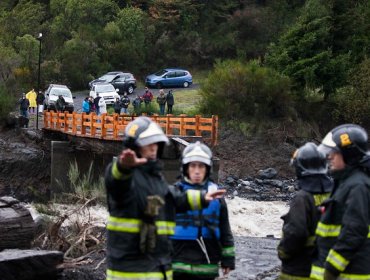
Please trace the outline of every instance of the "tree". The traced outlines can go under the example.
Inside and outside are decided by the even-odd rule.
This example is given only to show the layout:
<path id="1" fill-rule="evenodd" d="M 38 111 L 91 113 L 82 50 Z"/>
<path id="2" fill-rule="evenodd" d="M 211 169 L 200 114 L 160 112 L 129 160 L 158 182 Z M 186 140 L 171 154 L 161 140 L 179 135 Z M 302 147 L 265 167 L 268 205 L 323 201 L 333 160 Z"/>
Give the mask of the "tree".
<path id="1" fill-rule="evenodd" d="M 266 63 L 286 75 L 292 78 L 297 89 L 312 88 L 322 88 L 325 99 L 339 87 L 345 83 L 348 66 L 349 55 L 346 53 L 339 54 L 333 53 L 333 38 L 331 32 L 333 28 L 332 14 L 328 6 L 320 0 L 309 0 L 304 7 L 303 13 L 298 20 L 279 40 L 277 44 L 272 44 L 266 56 Z"/>

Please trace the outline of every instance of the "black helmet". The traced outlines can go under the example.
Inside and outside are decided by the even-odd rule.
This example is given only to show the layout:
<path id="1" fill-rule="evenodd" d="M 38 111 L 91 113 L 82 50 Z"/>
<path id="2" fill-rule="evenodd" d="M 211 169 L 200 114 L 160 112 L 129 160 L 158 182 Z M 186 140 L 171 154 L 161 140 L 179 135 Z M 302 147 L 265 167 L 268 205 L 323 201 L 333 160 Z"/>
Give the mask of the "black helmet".
<path id="1" fill-rule="evenodd" d="M 344 162 L 348 165 L 354 165 L 360 162 L 363 157 L 367 152 L 367 145 L 368 137 L 367 133 L 364 128 L 358 125 L 352 124 L 345 124 L 334 128 L 325 136 L 320 145 L 318 149 L 327 155 L 331 152 L 335 151 L 341 153 L 343 157 Z"/>
<path id="2" fill-rule="evenodd" d="M 169 140 L 159 125 L 151 120 L 150 118 L 141 116 L 137 118 L 133 121 L 128 124 L 125 129 L 123 142 L 124 142 L 125 147 L 135 150 L 137 152 L 139 147 L 141 147 L 155 143 L 169 144 Z"/>
<path id="3" fill-rule="evenodd" d="M 205 164 L 207 168 L 207 172 L 206 177 L 209 177 L 211 172 L 212 162 L 212 152 L 208 146 L 197 141 L 196 143 L 189 144 L 184 150 L 182 154 L 182 171 L 184 176 L 188 177 L 187 170 L 188 172 L 188 164 L 192 162 L 200 162 Z"/>
<path id="4" fill-rule="evenodd" d="M 321 152 L 317 149 L 317 145 L 311 142 L 308 142 L 295 151 L 291 160 L 291 165 L 295 167 L 297 178 L 311 175 L 326 174 L 327 172 L 327 166 L 326 155 Z"/>

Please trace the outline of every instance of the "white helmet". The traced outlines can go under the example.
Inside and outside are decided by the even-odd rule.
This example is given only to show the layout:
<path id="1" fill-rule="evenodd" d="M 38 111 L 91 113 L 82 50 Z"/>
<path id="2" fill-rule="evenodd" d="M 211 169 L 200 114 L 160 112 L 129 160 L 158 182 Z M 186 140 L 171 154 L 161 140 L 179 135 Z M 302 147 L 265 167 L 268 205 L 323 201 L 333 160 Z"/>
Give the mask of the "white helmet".
<path id="1" fill-rule="evenodd" d="M 187 177 L 187 165 L 192 162 L 199 162 L 204 163 L 207 167 L 207 178 L 210 174 L 210 173 L 212 165 L 212 152 L 208 146 L 197 141 L 196 143 L 189 144 L 184 150 L 182 154 L 182 167 L 183 175 Z"/>

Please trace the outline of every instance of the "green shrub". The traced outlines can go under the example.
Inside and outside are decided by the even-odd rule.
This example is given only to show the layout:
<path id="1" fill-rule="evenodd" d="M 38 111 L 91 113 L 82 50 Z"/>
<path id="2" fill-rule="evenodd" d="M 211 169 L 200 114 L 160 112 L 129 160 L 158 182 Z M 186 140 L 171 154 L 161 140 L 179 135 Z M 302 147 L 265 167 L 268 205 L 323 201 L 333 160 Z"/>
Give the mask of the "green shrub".
<path id="1" fill-rule="evenodd" d="M 0 85 L 0 121 L 4 120 L 13 109 L 14 111 L 16 100 L 15 96 L 9 93 L 6 88 L 2 85 Z"/>
<path id="2" fill-rule="evenodd" d="M 337 90 L 332 100 L 335 105 L 332 114 L 334 119 L 338 122 L 347 122 L 361 124 L 365 126 L 370 126 L 370 100 L 369 96 L 370 92 L 370 59 L 366 59 L 356 67 L 351 73 L 349 81 L 350 86 L 343 87 Z"/>
<path id="3" fill-rule="evenodd" d="M 293 114 L 293 110 L 292 99 L 290 91 L 290 81 L 288 77 L 283 76 L 274 70 L 269 68 L 260 66 L 259 62 L 255 60 L 245 64 L 240 61 L 229 61 L 217 62 L 213 70 L 205 81 L 201 88 L 201 94 L 203 99 L 199 109 L 204 113 L 217 114 L 221 117 L 231 119 L 237 119 L 256 118 L 260 119 L 271 118 L 273 119 L 287 117 Z"/>

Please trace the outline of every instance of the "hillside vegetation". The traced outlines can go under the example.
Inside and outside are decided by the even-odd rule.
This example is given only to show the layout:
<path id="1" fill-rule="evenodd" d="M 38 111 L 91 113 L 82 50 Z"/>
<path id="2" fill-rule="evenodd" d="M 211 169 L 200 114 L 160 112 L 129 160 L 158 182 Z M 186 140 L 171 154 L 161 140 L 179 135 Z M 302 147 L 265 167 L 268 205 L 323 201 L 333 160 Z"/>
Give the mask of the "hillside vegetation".
<path id="1" fill-rule="evenodd" d="M 137 79 L 142 81 L 145 75 L 166 66 L 181 66 L 200 73 L 208 73 L 201 84 L 202 97 L 200 110 L 204 113 L 218 114 L 248 133 L 258 132 L 261 128 L 293 126 L 298 129 L 306 127 L 296 123 L 311 123 L 314 127 L 325 129 L 341 122 L 357 122 L 369 128 L 370 59 L 368 59 L 370 50 L 370 2 L 366 0 L 270 0 L 222 0 L 206 1 L 184 0 L 132 0 L 128 1 L 110 0 L 24 0 L 20 1 L 6 0 L 0 2 L 0 117 L 6 116 L 10 105 L 21 92 L 38 86 L 38 63 L 40 57 L 41 67 L 41 90 L 52 82 L 68 84 L 73 90 L 86 89 L 88 81 L 107 71 L 114 70 L 127 70 L 134 73 Z"/>

